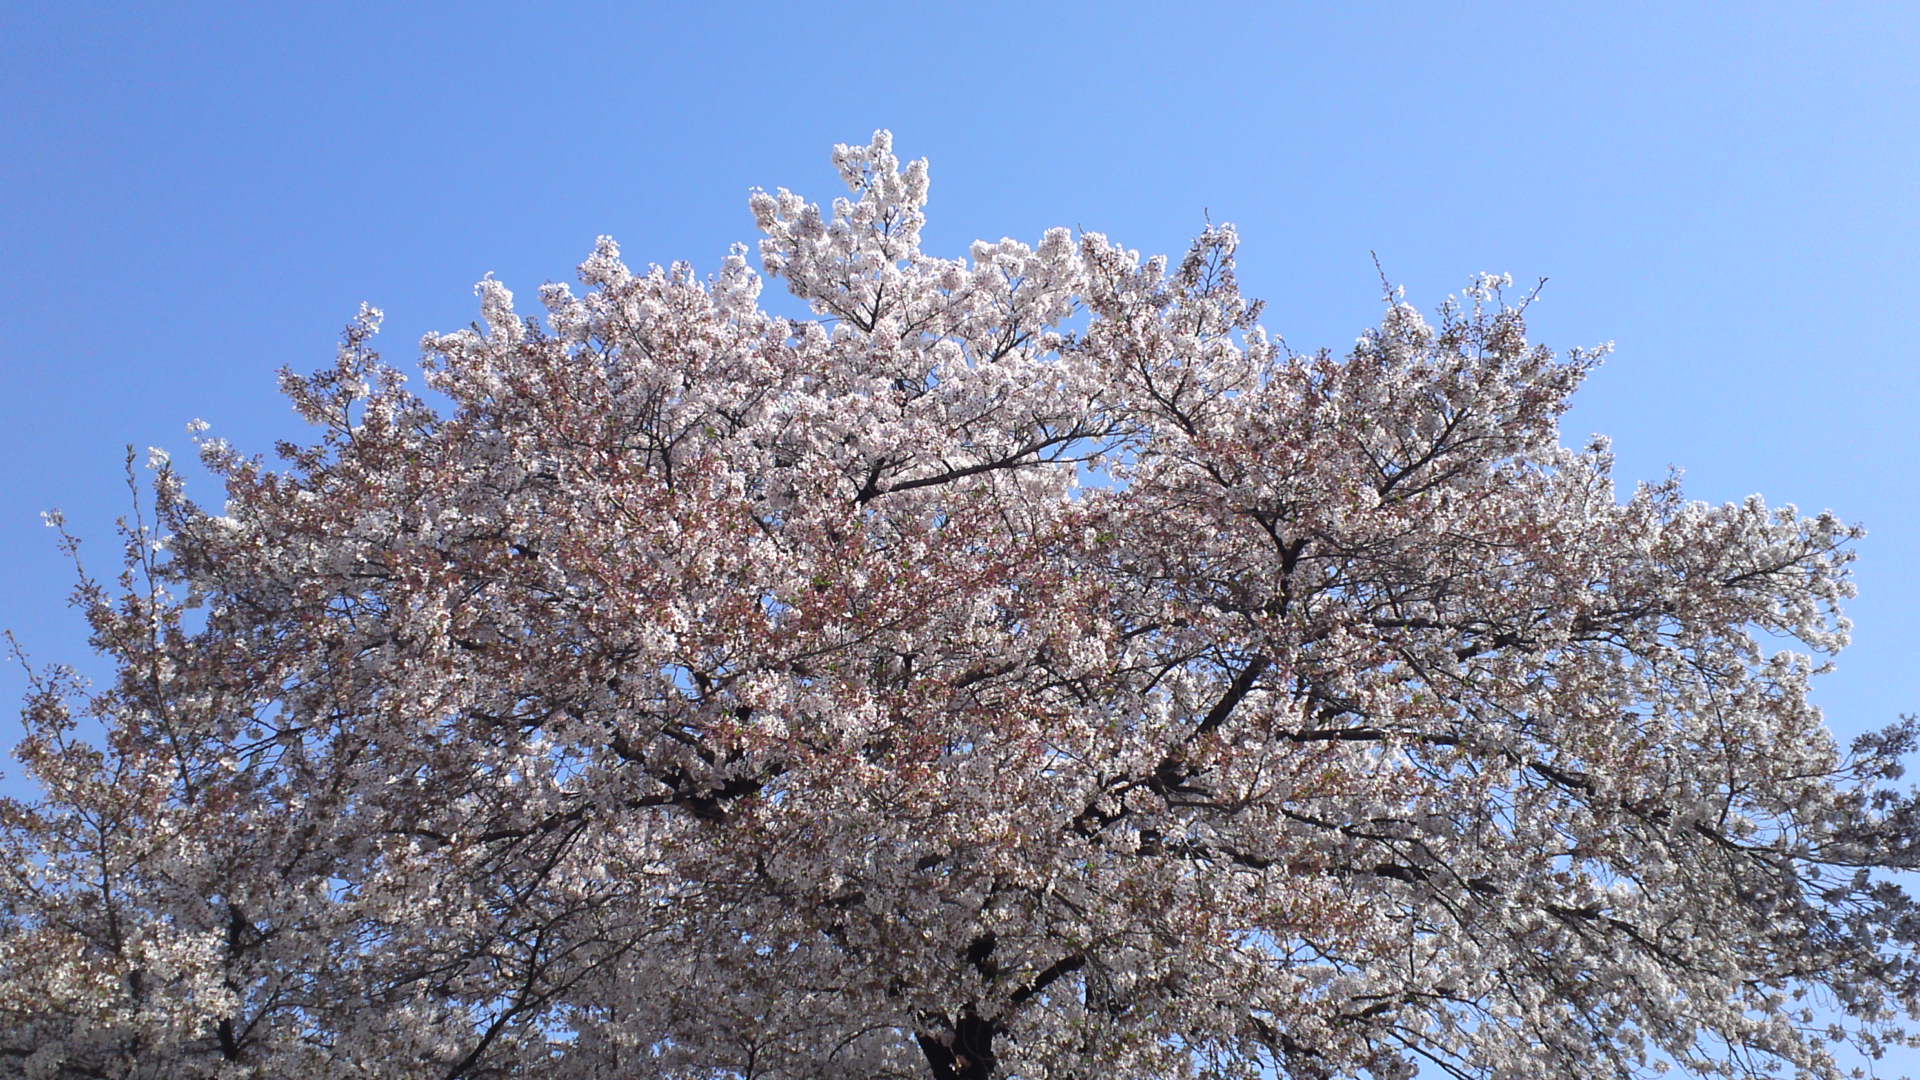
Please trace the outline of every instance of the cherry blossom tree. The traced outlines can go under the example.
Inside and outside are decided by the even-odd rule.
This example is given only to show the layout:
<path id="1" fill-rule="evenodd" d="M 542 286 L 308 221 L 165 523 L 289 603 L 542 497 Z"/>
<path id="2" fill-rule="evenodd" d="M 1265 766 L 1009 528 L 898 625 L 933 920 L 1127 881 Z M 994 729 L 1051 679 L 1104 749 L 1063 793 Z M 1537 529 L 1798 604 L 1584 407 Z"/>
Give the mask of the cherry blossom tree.
<path id="1" fill-rule="evenodd" d="M 1835 1041 L 1876 1052 L 1920 1002 L 1920 912 L 1883 871 L 1912 865 L 1915 802 L 1888 787 L 1916 738 L 1911 722 L 1839 749 L 1808 697 L 1809 679 L 1846 639 L 1850 526 L 1783 507 L 1689 503 L 1672 480 L 1616 496 L 1605 442 L 1565 449 L 1556 422 L 1599 353 L 1532 346 L 1507 281 L 1484 277 L 1430 320 L 1389 293 L 1382 321 L 1344 355 L 1296 353 L 1263 331 L 1234 281 L 1234 231 L 1210 226 L 1177 263 L 1061 229 L 940 259 L 919 250 L 929 173 L 880 135 L 834 154 L 851 193 L 826 211 L 786 191 L 752 196 L 763 269 L 813 308 L 809 321 L 766 314 L 743 246 L 707 281 L 683 264 L 634 273 L 605 238 L 581 268 L 584 292 L 547 284 L 535 319 L 495 280 L 480 283 L 481 324 L 424 341 L 432 408 L 371 350 L 379 312 L 363 309 L 332 366 L 282 385 L 316 435 L 270 464 L 195 432 L 226 503 L 203 508 L 158 453 L 149 522 L 131 521 L 118 583 L 83 577 L 77 598 L 118 678 L 96 689 L 61 668 L 36 669 L 19 754 L 43 794 L 0 804 L 0 1073 L 35 1077 L 915 1078 L 1632 1077 L 1674 1066 L 1700 1075 L 1836 1075 Z"/>

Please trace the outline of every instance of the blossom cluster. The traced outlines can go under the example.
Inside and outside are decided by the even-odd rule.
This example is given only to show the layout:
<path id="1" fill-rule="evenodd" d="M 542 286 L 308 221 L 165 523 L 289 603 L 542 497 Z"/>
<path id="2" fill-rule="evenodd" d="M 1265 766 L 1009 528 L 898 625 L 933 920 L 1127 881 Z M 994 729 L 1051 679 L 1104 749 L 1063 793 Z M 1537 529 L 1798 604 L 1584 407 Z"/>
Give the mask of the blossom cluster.
<path id="1" fill-rule="evenodd" d="M 1915 1005 L 1920 911 L 1875 871 L 1910 864 L 1917 807 L 1887 788 L 1915 734 L 1901 726 L 1843 753 L 1807 696 L 1820 657 L 1845 644 L 1851 528 L 1827 513 L 1687 501 L 1672 480 L 1616 495 L 1605 443 L 1562 447 L 1557 422 L 1599 353 L 1534 346 L 1509 280 L 1483 276 L 1429 319 L 1396 296 L 1348 354 L 1294 352 L 1265 332 L 1234 278 L 1235 231 L 1210 226 L 1177 262 L 1060 228 L 941 259 L 920 252 L 929 171 L 896 158 L 887 133 L 834 154 L 850 193 L 826 210 L 786 191 L 753 195 L 761 268 L 813 309 L 811 320 L 769 315 L 745 246 L 706 281 L 685 265 L 631 270 L 609 238 L 530 315 L 491 277 L 478 286 L 481 322 L 423 342 L 433 408 L 372 350 L 380 312 L 363 309 L 331 366 L 281 383 L 316 435 L 270 464 L 193 430 L 203 460 L 226 484 L 219 513 L 193 502 L 166 455 L 154 454 L 156 524 L 129 527 L 124 575 L 77 593 L 118 680 L 89 689 L 58 669 L 38 674 L 20 752 L 43 795 L 0 803 L 0 1073 L 49 1077 L 508 1077 L 780 1080 L 1411 1077 L 1423 1064 L 1460 1077 L 1634 1076 L 1674 1063 L 1701 1075 L 1838 1074 L 1829 1041 L 1886 1046 Z M 1811 1000 L 1836 1003 L 1846 1022 L 1815 1025 Z"/>

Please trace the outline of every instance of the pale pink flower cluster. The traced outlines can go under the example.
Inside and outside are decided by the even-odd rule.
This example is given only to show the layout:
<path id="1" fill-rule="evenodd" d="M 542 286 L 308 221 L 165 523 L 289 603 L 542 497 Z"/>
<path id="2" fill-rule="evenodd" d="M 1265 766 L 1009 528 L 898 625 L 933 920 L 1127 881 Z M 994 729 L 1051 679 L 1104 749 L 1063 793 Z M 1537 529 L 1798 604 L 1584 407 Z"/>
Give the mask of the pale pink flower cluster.
<path id="1" fill-rule="evenodd" d="M 1209 227 L 1177 263 L 1059 228 L 942 260 L 919 251 L 929 173 L 878 136 L 834 155 L 851 192 L 827 212 L 789 192 L 753 195 L 762 264 L 819 316 L 795 323 L 760 310 L 761 279 L 737 246 L 709 282 L 684 265 L 633 272 L 604 237 L 581 269 L 584 292 L 548 285 L 535 319 L 488 277 L 476 329 L 428 338 L 425 382 L 452 404 L 435 412 L 371 351 L 380 312 L 363 309 L 331 368 L 281 381 L 318 436 L 272 466 L 193 433 L 226 488 L 219 514 L 199 508 L 156 452 L 158 524 L 130 526 L 125 576 L 78 592 L 119 680 L 90 691 L 59 670 L 40 674 L 20 751 L 45 798 L 0 802 L 0 1073 L 26 1076 L 771 1080 L 1409 1077 L 1422 1063 L 1460 1077 L 1635 1076 L 1669 1060 L 1704 1075 L 1835 1074 L 1811 1000 L 1850 1016 L 1833 1034 L 1874 1049 L 1914 1005 L 1919 911 L 1874 871 L 1911 864 L 1915 804 L 1886 790 L 1915 734 L 1903 726 L 1840 753 L 1808 699 L 1809 657 L 1844 643 L 1850 526 L 1785 508 L 1688 503 L 1672 481 L 1615 497 L 1606 447 L 1562 448 L 1556 422 L 1597 355 L 1532 346 L 1508 280 L 1485 275 L 1430 321 L 1397 297 L 1348 355 L 1293 353 L 1263 331 L 1234 278 L 1234 230 Z"/>

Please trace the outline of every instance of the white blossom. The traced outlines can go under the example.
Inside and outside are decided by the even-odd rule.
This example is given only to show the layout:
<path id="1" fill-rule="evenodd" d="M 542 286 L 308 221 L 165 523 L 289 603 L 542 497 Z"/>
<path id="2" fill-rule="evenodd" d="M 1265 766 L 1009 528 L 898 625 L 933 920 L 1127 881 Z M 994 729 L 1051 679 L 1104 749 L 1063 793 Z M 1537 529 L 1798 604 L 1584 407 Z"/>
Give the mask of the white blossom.
<path id="1" fill-rule="evenodd" d="M 850 193 L 825 210 L 788 191 L 752 193 L 761 273 L 736 245 L 707 280 L 686 264 L 631 270 L 603 236 L 570 286 L 540 288 L 544 325 L 516 312 L 505 284 L 483 279 L 477 328 L 426 337 L 425 383 L 449 404 L 436 412 L 371 347 L 381 313 L 363 307 L 330 367 L 280 380 L 316 437 L 273 468 L 189 428 L 225 493 L 218 515 L 193 503 L 155 450 L 157 527 L 130 526 L 125 576 L 77 592 L 118 678 L 88 691 L 65 669 L 36 672 L 20 754 L 42 795 L 0 804 L 0 1069 L 27 1076 L 871 1079 L 1409 1077 L 1423 1061 L 1474 1078 L 1837 1072 L 1828 1044 L 1895 1045 L 1916 1003 L 1918 911 L 1878 871 L 1912 866 L 1920 805 L 1888 787 L 1920 733 L 1902 724 L 1841 752 L 1809 694 L 1845 636 L 1853 526 L 1785 506 L 1690 503 L 1674 477 L 1616 496 L 1605 439 L 1563 448 L 1557 421 L 1603 349 L 1558 356 L 1529 342 L 1510 276 L 1483 274 L 1429 317 L 1391 291 L 1380 321 L 1344 356 L 1287 349 L 1234 281 L 1235 230 L 1212 225 L 1175 261 L 1067 230 L 974 243 L 963 258 L 921 252 L 929 172 L 881 134 L 833 155 Z M 817 315 L 794 323 L 760 309 L 763 271 Z M 1829 1031 L 1803 1012 L 1807 994 L 1845 1014 Z"/>

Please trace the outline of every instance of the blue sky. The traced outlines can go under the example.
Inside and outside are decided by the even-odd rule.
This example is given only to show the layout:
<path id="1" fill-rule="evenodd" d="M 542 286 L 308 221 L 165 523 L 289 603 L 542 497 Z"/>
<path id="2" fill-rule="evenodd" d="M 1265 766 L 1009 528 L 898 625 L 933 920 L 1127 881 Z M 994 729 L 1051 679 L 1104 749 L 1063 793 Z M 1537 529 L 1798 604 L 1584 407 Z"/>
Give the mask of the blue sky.
<path id="1" fill-rule="evenodd" d="M 0 0 L 0 293 L 12 298 L 0 312 L 0 618 L 40 661 L 83 657 L 84 627 L 62 604 L 70 577 L 38 512 L 61 506 L 102 567 L 111 562 L 123 443 L 187 450 L 187 420 L 258 451 L 301 430 L 273 387 L 278 366 L 319 367 L 362 299 L 386 309 L 389 357 L 407 363 L 420 334 L 473 320 L 472 283 L 490 270 L 521 293 L 571 274 L 599 233 L 615 234 L 631 262 L 687 260 L 710 272 L 732 241 L 753 239 L 747 189 L 784 185 L 823 200 L 838 193 L 827 150 L 891 127 L 902 156 L 932 159 L 929 250 L 957 255 L 974 236 L 1034 238 L 1055 223 L 1100 230 L 1142 251 L 1180 250 L 1208 216 L 1240 225 L 1243 285 L 1270 301 L 1265 322 L 1297 348 L 1344 347 L 1379 311 L 1372 251 L 1413 301 L 1429 308 L 1479 270 L 1552 279 L 1532 314 L 1536 336 L 1556 346 L 1617 342 L 1566 424 L 1568 440 L 1612 434 L 1624 483 L 1682 466 L 1696 498 L 1733 500 L 1754 491 L 1864 523 L 1854 645 L 1817 691 L 1835 728 L 1852 733 L 1920 708 L 1920 482 L 1920 386 L 1910 293 L 1920 245 L 1920 5 L 1072 4 L 613 5 L 59 5 Z M 7 699 L 24 684 L 12 668 L 0 674 Z"/>

